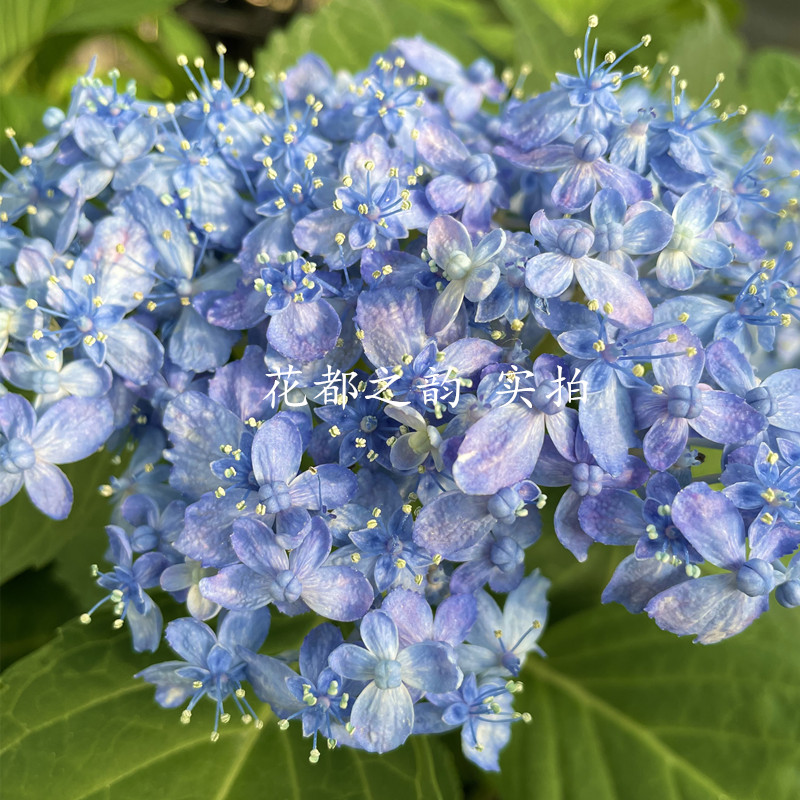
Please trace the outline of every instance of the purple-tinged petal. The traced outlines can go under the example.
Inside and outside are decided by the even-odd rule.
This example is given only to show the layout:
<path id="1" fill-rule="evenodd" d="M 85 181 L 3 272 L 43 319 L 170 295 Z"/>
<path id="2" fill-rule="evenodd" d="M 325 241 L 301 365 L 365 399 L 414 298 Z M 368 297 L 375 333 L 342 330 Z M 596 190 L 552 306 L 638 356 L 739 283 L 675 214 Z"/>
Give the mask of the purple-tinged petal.
<path id="1" fill-rule="evenodd" d="M 320 568 L 309 575 L 305 575 L 302 579 L 303 588 L 302 599 L 312 610 L 329 619 L 340 621 L 354 621 L 362 618 L 370 608 L 374 599 L 374 591 L 371 584 L 361 572 L 349 566 L 328 566 Z"/>
<path id="2" fill-rule="evenodd" d="M 310 303 L 290 303 L 284 311 L 272 318 L 267 333 L 269 344 L 284 356 L 306 362 L 321 358 L 334 347 L 341 331 L 341 320 L 331 305 L 325 299 Z"/>
<path id="3" fill-rule="evenodd" d="M 653 597 L 679 583 L 689 580 L 684 568 L 674 566 L 666 560 L 661 562 L 654 558 L 639 560 L 630 554 L 619 564 L 609 583 L 604 590 L 601 599 L 603 603 L 616 602 L 622 604 L 631 613 L 641 613 Z"/>
<path id="4" fill-rule="evenodd" d="M 612 308 L 607 313 L 610 320 L 625 327 L 637 329 L 650 325 L 653 321 L 653 309 L 640 284 L 636 279 L 595 259 L 585 258 L 575 261 L 575 275 L 584 292 L 589 299 L 597 300 L 601 308 L 605 308 L 607 303 Z"/>
<path id="5" fill-rule="evenodd" d="M 644 454 L 648 464 L 653 468 L 660 471 L 666 470 L 675 463 L 684 451 L 688 438 L 688 422 L 684 419 L 663 415 L 656 419 L 645 436 L 643 442 Z"/>
<path id="6" fill-rule="evenodd" d="M 711 575 L 682 583 L 657 595 L 647 605 L 645 609 L 661 628 L 680 635 L 696 635 L 695 642 L 705 644 L 718 642 L 743 630 L 768 608 L 768 596 L 750 597 L 736 589 L 736 579 L 734 575 Z"/>
<path id="7" fill-rule="evenodd" d="M 201 579 L 199 586 L 204 597 L 215 602 L 228 609 L 240 611 L 251 611 L 259 609 L 267 605 L 273 599 L 272 590 L 273 582 L 271 578 L 266 578 L 254 572 L 244 565 L 239 564 L 225 567 L 216 575 Z"/>
<path id="8" fill-rule="evenodd" d="M 472 593 L 468 594 L 452 595 L 444 600 L 437 609 L 433 627 L 433 639 L 445 642 L 454 647 L 463 642 L 477 619 L 477 602 Z"/>
<path id="9" fill-rule="evenodd" d="M 596 496 L 586 497 L 581 504 L 578 515 L 582 529 L 596 541 L 611 545 L 634 545 L 644 532 L 645 526 L 642 515 L 643 501 L 632 492 L 616 489 L 606 489 Z"/>
<path id="10" fill-rule="evenodd" d="M 708 371 L 723 391 L 732 393 L 744 397 L 748 390 L 754 387 L 756 383 L 752 367 L 746 358 L 731 340 L 726 338 L 722 338 L 712 342 L 706 350 L 706 367 Z"/>
<path id="11" fill-rule="evenodd" d="M 263 424 L 257 431 L 253 440 L 251 455 L 254 476 L 260 485 L 277 481 L 288 482 L 296 475 L 299 468 L 303 450 L 302 440 L 300 434 L 290 417 L 279 414 Z"/>
<path id="12" fill-rule="evenodd" d="M 745 562 L 745 531 L 742 519 L 734 504 L 723 493 L 714 491 L 706 483 L 694 483 L 680 491 L 675 498 L 671 507 L 671 518 L 687 539 L 703 558 L 713 564 L 729 570 L 735 570 Z"/>
<path id="13" fill-rule="evenodd" d="M 471 238 L 465 226 L 450 216 L 438 216 L 431 223 L 428 230 L 427 249 L 433 258 L 441 267 L 445 267 L 448 261 L 453 254 L 458 252 L 472 255 L 473 249 Z"/>
<path id="14" fill-rule="evenodd" d="M 355 474 L 345 467 L 335 464 L 324 464 L 314 469 L 306 471 L 297 477 L 290 485 L 290 495 L 293 505 L 312 510 L 331 510 L 339 508 L 349 502 L 355 494 L 358 488 L 358 482 Z"/>
<path id="15" fill-rule="evenodd" d="M 574 271 L 575 260 L 558 253 L 542 253 L 528 260 L 525 269 L 525 283 L 529 290 L 537 296 L 546 298 L 558 296 L 568 289 L 572 282 Z"/>
<path id="16" fill-rule="evenodd" d="M 575 213 L 588 207 L 596 193 L 597 185 L 594 169 L 592 164 L 580 162 L 567 168 L 561 175 L 552 190 L 551 196 L 554 204 L 569 213 Z"/>
<path id="17" fill-rule="evenodd" d="M 61 464 L 74 462 L 89 456 L 105 443 L 114 428 L 113 412 L 109 403 L 104 399 L 68 397 L 61 400 L 46 411 L 37 424 L 32 441 L 38 458 L 48 462 Z"/>
<path id="18" fill-rule="evenodd" d="M 159 370 L 163 362 L 164 354 L 163 346 L 153 333 L 132 320 L 124 319 L 117 323 L 107 333 L 106 348 L 106 360 L 110 367 L 119 375 L 137 385 L 143 385 Z"/>
<path id="19" fill-rule="evenodd" d="M 581 431 L 597 463 L 611 474 L 619 474 L 624 466 L 629 447 L 636 446 L 637 440 L 633 431 L 633 415 L 629 393 L 617 378 L 615 372 L 608 364 L 598 359 L 584 370 L 583 377 L 587 388 L 586 395 L 579 407 L 579 418 Z"/>
<path id="20" fill-rule="evenodd" d="M 649 254 L 659 252 L 670 242 L 674 231 L 674 223 L 671 217 L 647 201 L 634 205 L 629 209 L 623 229 L 624 251 L 633 255 Z"/>
<path id="21" fill-rule="evenodd" d="M 657 356 L 671 356 L 653 359 L 653 372 L 656 380 L 661 387 L 684 386 L 694 387 L 702 376 L 705 360 L 700 339 L 685 326 L 681 325 L 662 330 L 658 343 L 653 346 L 652 353 Z M 693 348 L 696 352 L 692 355 L 688 354 L 689 348 Z M 667 341 L 670 336 L 677 337 L 672 341 Z"/>
<path id="22" fill-rule="evenodd" d="M 452 214 L 463 208 L 467 198 L 467 185 L 462 178 L 452 175 L 441 175 L 432 179 L 426 188 L 426 196 L 432 207 L 440 214 Z"/>
<path id="23" fill-rule="evenodd" d="M 403 355 L 416 355 L 424 346 L 426 339 L 424 320 L 419 292 L 411 287 L 401 290 L 387 288 L 362 292 L 358 299 L 355 321 L 364 334 L 363 341 L 364 353 L 374 367 L 393 366 L 401 363 Z"/>
<path id="24" fill-rule="evenodd" d="M 578 514 L 582 499 L 572 488 L 568 488 L 559 500 L 554 516 L 555 532 L 560 543 L 575 556 L 578 561 L 585 561 L 588 554 L 588 549 L 594 540 L 580 527 Z"/>
<path id="25" fill-rule="evenodd" d="M 434 626 L 433 615 L 430 606 L 422 593 L 400 588 L 395 588 L 387 595 L 381 607 L 382 611 L 389 615 L 397 627 L 400 644 L 404 646 L 413 643 L 434 638 Z"/>
<path id="26" fill-rule="evenodd" d="M 231 348 L 238 338 L 238 333 L 225 330 L 205 320 L 194 307 L 189 306 L 181 310 L 176 323 L 170 334 L 167 350 L 168 359 L 183 370 L 197 372 L 212 371 L 226 362 L 230 355 Z"/>
<path id="27" fill-rule="evenodd" d="M 691 288 L 695 280 L 694 268 L 688 256 L 682 251 L 674 249 L 666 249 L 659 254 L 656 266 L 656 273 L 658 280 L 662 285 L 681 291 Z"/>
<path id="28" fill-rule="evenodd" d="M 487 512 L 487 497 L 478 495 L 466 495 L 458 491 L 444 492 L 421 509 L 415 521 L 413 535 L 414 542 L 432 554 L 438 554 L 446 558 L 471 547 L 483 538 L 491 529 L 494 519 Z"/>
<path id="29" fill-rule="evenodd" d="M 741 398 L 733 394 L 709 389 L 703 391 L 703 409 L 699 416 L 689 420 L 689 424 L 702 436 L 714 442 L 727 443 L 747 442 L 767 427 L 767 419 Z"/>
<path id="30" fill-rule="evenodd" d="M 73 497 L 72 487 L 64 473 L 56 466 L 38 461 L 34 466 L 24 472 L 24 482 L 26 490 L 33 504 L 41 511 L 52 518 L 57 520 L 66 519 L 72 507 Z"/>
<path id="31" fill-rule="evenodd" d="M 509 404 L 492 410 L 469 429 L 459 449 L 457 459 L 453 466 L 453 476 L 459 488 L 467 494 L 493 494 L 500 489 L 529 477 L 537 460 L 544 436 L 544 415 L 520 405 Z"/>
<path id="32" fill-rule="evenodd" d="M 233 524 L 233 533 L 230 538 L 233 548 L 241 562 L 255 572 L 263 576 L 273 578 L 277 573 L 289 568 L 289 560 L 285 551 L 276 541 L 272 530 L 258 520 L 244 518 L 236 520 Z"/>
<path id="33" fill-rule="evenodd" d="M 311 574 L 322 565 L 330 553 L 332 545 L 332 537 L 326 522 L 320 517 L 315 517 L 311 521 L 306 535 L 296 549 L 291 552 L 289 559 L 292 571 L 299 577 Z"/>
<path id="34" fill-rule="evenodd" d="M 750 544 L 750 558 L 759 558 L 767 562 L 792 554 L 800 545 L 800 528 L 790 526 L 779 520 L 770 525 L 765 522 L 758 516 L 748 528 L 748 536 Z"/>

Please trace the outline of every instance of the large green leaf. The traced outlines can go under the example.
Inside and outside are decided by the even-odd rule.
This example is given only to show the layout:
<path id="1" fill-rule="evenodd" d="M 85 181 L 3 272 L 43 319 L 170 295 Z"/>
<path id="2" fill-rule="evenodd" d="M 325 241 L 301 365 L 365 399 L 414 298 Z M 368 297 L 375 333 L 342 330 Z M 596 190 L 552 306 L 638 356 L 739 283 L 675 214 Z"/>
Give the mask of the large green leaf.
<path id="1" fill-rule="evenodd" d="M 526 688 L 516 705 L 534 716 L 531 725 L 515 727 L 511 745 L 501 758 L 500 785 L 503 799 L 576 800 L 795 800 L 800 794 L 800 647 L 800 614 L 777 607 L 736 638 L 711 646 L 694 645 L 658 630 L 649 618 L 630 615 L 617 605 L 582 612 L 549 627 L 541 643 L 549 658 L 529 660 L 522 675 Z"/>
<path id="2" fill-rule="evenodd" d="M 87 553 L 86 569 L 101 558 L 104 546 L 103 528 L 108 524 L 111 510 L 110 504 L 98 495 L 98 487 L 106 482 L 112 470 L 109 453 L 99 453 L 79 463 L 67 466 L 64 470 L 72 483 L 74 492 L 73 508 L 67 520 L 53 521 L 34 508 L 23 489 L 10 503 L 2 507 L 3 532 L 0 536 L 0 583 L 30 567 L 40 567 L 48 563 L 78 534 L 90 534 L 100 541 L 99 549 L 93 554 Z"/>
<path id="3" fill-rule="evenodd" d="M 0 776 L 5 793 L 16 800 L 41 800 L 57 789 L 58 800 L 134 800 L 155 795 L 181 800 L 257 797 L 333 800 L 379 797 L 383 800 L 456 800 L 462 795 L 450 754 L 438 741 L 414 738 L 401 750 L 381 756 L 366 754 L 345 747 L 323 752 L 319 765 L 308 764 L 310 741 L 302 739 L 298 723 L 282 733 L 270 713 L 258 706 L 266 725 L 260 732 L 235 720 L 223 728 L 219 741 L 213 744 L 208 736 L 213 724 L 212 703 L 200 703 L 189 727 L 179 724 L 179 711 L 161 709 L 152 702 L 153 687 L 130 676 L 159 658 L 132 654 L 127 634 L 114 635 L 96 623 L 86 629 L 73 624 L 65 628 L 54 641 L 12 666 L 1 676 L 3 746 L 0 752 Z"/>

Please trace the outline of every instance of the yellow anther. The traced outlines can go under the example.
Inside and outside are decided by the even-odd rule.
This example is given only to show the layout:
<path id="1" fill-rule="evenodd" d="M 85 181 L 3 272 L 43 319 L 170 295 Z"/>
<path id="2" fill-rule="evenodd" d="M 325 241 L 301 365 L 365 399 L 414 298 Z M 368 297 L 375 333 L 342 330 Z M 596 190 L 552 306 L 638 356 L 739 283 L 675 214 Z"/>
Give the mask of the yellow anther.
<path id="1" fill-rule="evenodd" d="M 690 316 L 687 312 L 683 312 L 679 314 L 677 319 L 680 323 L 684 324 L 689 320 Z"/>
<path id="2" fill-rule="evenodd" d="M 660 385 L 656 384 L 652 386 L 652 392 L 655 394 L 660 395 L 664 393 L 664 387 Z"/>
<path id="3" fill-rule="evenodd" d="M 676 333 L 672 333 L 667 336 L 667 341 L 670 343 L 674 343 L 678 341 L 678 337 Z"/>
<path id="4" fill-rule="evenodd" d="M 692 357 L 696 355 L 697 353 L 697 348 L 693 346 L 688 346 L 685 351 L 687 356 Z"/>
<path id="5" fill-rule="evenodd" d="M 601 340 L 597 340 L 592 345 L 593 349 L 597 352 L 603 352 L 606 348 L 605 343 Z"/>

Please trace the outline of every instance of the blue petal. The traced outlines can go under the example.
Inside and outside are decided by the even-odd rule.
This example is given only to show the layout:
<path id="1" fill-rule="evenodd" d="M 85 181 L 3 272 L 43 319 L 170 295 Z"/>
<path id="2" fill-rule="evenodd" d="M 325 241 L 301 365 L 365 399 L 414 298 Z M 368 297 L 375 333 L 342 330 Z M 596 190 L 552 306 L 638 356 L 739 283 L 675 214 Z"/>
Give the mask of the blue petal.
<path id="1" fill-rule="evenodd" d="M 378 660 L 375 654 L 366 649 L 356 645 L 345 643 L 338 647 L 330 654 L 329 665 L 332 670 L 343 677 L 363 681 L 370 681 L 374 678 L 375 670 Z"/>
<path id="2" fill-rule="evenodd" d="M 382 611 L 372 611 L 364 617 L 360 630 L 362 640 L 371 653 L 381 660 L 396 659 L 399 648 L 399 640 L 397 628 L 391 618 Z"/>
<path id="3" fill-rule="evenodd" d="M 61 464 L 70 463 L 80 460 L 90 455 L 103 445 L 114 429 L 113 412 L 108 402 L 104 399 L 69 397 L 61 400 L 45 412 L 37 424 L 32 441 L 37 457 L 46 462 Z"/>
<path id="4" fill-rule="evenodd" d="M 767 427 L 767 419 L 737 395 L 709 389 L 703 391 L 703 408 L 700 415 L 690 420 L 689 424 L 702 436 L 714 442 L 725 443 L 747 442 Z"/>
<path id="5" fill-rule="evenodd" d="M 322 567 L 309 575 L 303 576 L 303 599 L 310 609 L 329 619 L 351 622 L 362 618 L 369 610 L 375 595 L 370 582 L 357 570 L 350 567 Z"/>
<path id="6" fill-rule="evenodd" d="M 444 493 L 422 508 L 415 521 L 413 536 L 414 542 L 433 554 L 439 554 L 446 558 L 471 547 L 483 538 L 490 530 L 494 520 L 487 512 L 487 497 L 478 495 L 466 495 L 461 492 L 454 491 Z"/>
<path id="7" fill-rule="evenodd" d="M 219 625 L 218 638 L 219 643 L 231 653 L 236 654 L 238 646 L 243 646 L 249 650 L 256 651 L 261 647 L 268 634 L 270 627 L 271 616 L 267 607 L 258 610 L 241 612 L 231 611 L 226 614 Z"/>
<path id="8" fill-rule="evenodd" d="M 246 566 L 240 564 L 223 568 L 217 575 L 201 579 L 200 584 L 200 590 L 204 597 L 232 610 L 250 611 L 262 608 L 272 601 L 272 591 L 273 581 L 254 572 Z"/>
<path id="9" fill-rule="evenodd" d="M 705 644 L 718 642 L 743 630 L 768 608 L 768 596 L 750 597 L 736 589 L 736 579 L 734 575 L 712 575 L 685 582 L 663 592 L 652 599 L 645 609 L 661 628 L 682 635 L 696 634 L 695 642 Z"/>
<path id="10" fill-rule="evenodd" d="M 537 460 L 544 436 L 544 415 L 519 405 L 509 404 L 492 410 L 470 428 L 459 450 L 457 459 L 453 466 L 453 476 L 460 489 L 468 494 L 493 494 L 500 489 L 529 477 Z"/>
<path id="11" fill-rule="evenodd" d="M 284 356 L 306 362 L 321 358 L 335 346 L 341 330 L 341 320 L 331 305 L 325 299 L 309 303 L 290 303 L 285 310 L 272 318 L 267 333 L 269 344 Z"/>
<path id="12" fill-rule="evenodd" d="M 216 643 L 216 637 L 208 625 L 197 620 L 189 618 L 181 618 L 168 623 L 166 630 L 166 638 L 171 648 L 188 663 L 197 666 L 205 666 L 208 653 Z"/>
<path id="13" fill-rule="evenodd" d="M 381 607 L 383 611 L 391 617 L 397 627 L 400 643 L 404 646 L 413 643 L 433 638 L 433 613 L 424 595 L 418 592 L 400 588 L 396 588 L 387 595 Z"/>
<path id="14" fill-rule="evenodd" d="M 404 742 L 412 732 L 414 719 L 414 708 L 412 700 L 407 688 L 403 685 L 390 689 L 380 689 L 371 681 L 354 702 L 351 714 L 351 723 L 355 728 L 354 735 L 357 743 L 367 751 L 383 753 L 398 747 Z"/>
<path id="15" fill-rule="evenodd" d="M 661 562 L 653 558 L 639 560 L 630 554 L 619 564 L 609 583 L 604 590 L 601 598 L 603 603 L 616 602 L 622 604 L 630 613 L 640 613 L 654 596 L 670 588 L 676 584 L 689 580 L 684 568 L 674 566 L 666 560 Z"/>
<path id="16" fill-rule="evenodd" d="M 280 413 L 263 424 L 257 431 L 253 440 L 251 455 L 254 476 L 260 485 L 277 481 L 288 482 L 296 475 L 299 468 L 303 449 L 302 440 L 296 426 L 289 417 Z"/>
<path id="17" fill-rule="evenodd" d="M 461 678 L 461 673 L 455 662 L 455 653 L 449 645 L 437 642 L 419 642 L 408 646 L 398 654 L 397 659 L 402 667 L 402 680 L 406 685 L 426 692 L 439 693 L 453 691 L 457 688 Z"/>
<path id="18" fill-rule="evenodd" d="M 729 570 L 735 570 L 745 562 L 745 533 L 743 521 L 738 511 L 731 501 L 723 493 L 714 491 L 706 483 L 694 483 L 680 491 L 673 501 L 671 515 L 674 522 L 686 538 L 703 557 L 711 563 Z"/>

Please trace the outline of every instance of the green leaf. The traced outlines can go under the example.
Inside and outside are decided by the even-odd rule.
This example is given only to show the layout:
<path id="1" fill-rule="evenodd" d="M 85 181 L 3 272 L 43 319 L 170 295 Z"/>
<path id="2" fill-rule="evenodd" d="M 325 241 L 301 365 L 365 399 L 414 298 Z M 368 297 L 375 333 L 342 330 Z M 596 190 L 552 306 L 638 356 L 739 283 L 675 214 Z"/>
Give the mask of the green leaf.
<path id="1" fill-rule="evenodd" d="M 67 520 L 55 521 L 44 515 L 33 506 L 23 488 L 15 498 L 2 509 L 3 533 L 0 537 L 0 584 L 29 567 L 40 567 L 48 563 L 78 534 L 92 532 L 101 542 L 99 550 L 92 555 L 87 554 L 87 575 L 89 563 L 98 561 L 103 554 L 103 527 L 109 523 L 111 510 L 109 503 L 98 496 L 98 487 L 106 481 L 111 472 L 111 454 L 102 452 L 76 464 L 66 466 L 64 470 L 73 486 L 74 494 L 73 508 Z"/>
<path id="2" fill-rule="evenodd" d="M 36 46 L 50 34 L 81 33 L 115 29 L 131 24 L 148 15 L 158 15 L 177 5 L 179 0 L 129 0 L 119 3 L 110 3 L 106 0 L 3 0 L 4 23 L 0 26 L 0 65 L 14 56 Z"/>
<path id="3" fill-rule="evenodd" d="M 562 797 L 571 800 L 795 800 L 800 793 L 800 704 L 800 615 L 777 606 L 743 633 L 719 644 L 704 647 L 662 632 L 645 616 L 633 616 L 617 605 L 582 612 L 548 627 L 541 643 L 549 658 L 529 659 L 521 677 L 526 687 L 516 705 L 534 716 L 531 725 L 515 727 L 511 744 L 501 758 L 500 786 L 503 800 L 555 800 Z"/>
<path id="4" fill-rule="evenodd" d="M 133 673 L 158 660 L 158 656 L 138 656 L 132 653 L 127 635 L 107 632 L 94 624 L 87 629 L 73 624 L 64 629 L 55 641 L 14 665 L 1 676 L 3 747 L 0 751 L 0 776 L 5 792 L 17 800 L 40 800 L 51 795 L 56 786 L 59 800 L 135 800 L 154 795 L 177 800 L 219 800 L 248 797 L 330 800 L 377 798 L 384 800 L 457 800 L 462 794 L 449 752 L 437 741 L 415 737 L 402 749 L 379 757 L 342 747 L 330 752 L 324 746 L 319 764 L 308 764 L 310 740 L 301 738 L 299 722 L 282 733 L 271 715 L 258 706 L 266 725 L 260 732 L 235 720 L 223 727 L 218 743 L 210 742 L 214 710 L 211 702 L 200 702 L 189 726 L 179 724 L 179 710 L 164 710 L 154 704 L 152 686 L 131 677 Z"/>
<path id="5" fill-rule="evenodd" d="M 68 589 L 54 577 L 52 567 L 39 571 L 29 570 L 0 586 L 0 618 L 2 622 L 0 629 L 0 669 L 4 669 L 15 661 L 47 643 L 55 634 L 56 628 L 85 609 L 78 606 L 76 599 Z"/>
<path id="6" fill-rule="evenodd" d="M 793 54 L 773 49 L 765 49 L 757 52 L 749 63 L 747 84 L 748 92 L 748 101 L 751 106 L 771 113 L 790 96 L 800 93 L 800 58 Z"/>
<path id="7" fill-rule="evenodd" d="M 446 48 L 463 61 L 468 62 L 484 54 L 484 47 L 478 45 L 483 27 L 491 18 L 478 0 L 431 0 L 334 0 L 311 15 L 297 15 L 285 30 L 273 34 L 266 48 L 257 53 L 254 64 L 259 75 L 288 68 L 303 54 L 313 52 L 323 57 L 333 68 L 354 71 L 365 69 L 374 54 L 384 49 L 397 36 L 412 36 L 423 31 L 428 40 Z M 489 26 L 484 38 L 494 48 L 499 44 L 497 27 Z"/>

